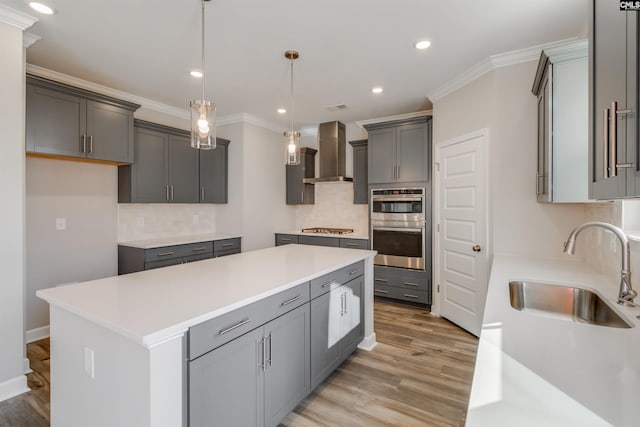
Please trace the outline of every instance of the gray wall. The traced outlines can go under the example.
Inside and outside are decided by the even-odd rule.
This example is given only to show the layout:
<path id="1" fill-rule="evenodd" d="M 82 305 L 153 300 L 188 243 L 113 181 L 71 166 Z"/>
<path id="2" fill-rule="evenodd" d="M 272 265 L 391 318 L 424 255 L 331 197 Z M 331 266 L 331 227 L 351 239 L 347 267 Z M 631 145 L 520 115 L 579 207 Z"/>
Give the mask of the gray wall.
<path id="1" fill-rule="evenodd" d="M 27 158 L 26 167 L 26 268 L 26 330 L 32 330 L 49 324 L 48 304 L 34 296 L 37 290 L 65 283 L 85 281 L 117 275 L 117 170 L 115 166 L 36 158 Z M 66 218 L 66 230 L 56 230 L 56 218 Z"/>

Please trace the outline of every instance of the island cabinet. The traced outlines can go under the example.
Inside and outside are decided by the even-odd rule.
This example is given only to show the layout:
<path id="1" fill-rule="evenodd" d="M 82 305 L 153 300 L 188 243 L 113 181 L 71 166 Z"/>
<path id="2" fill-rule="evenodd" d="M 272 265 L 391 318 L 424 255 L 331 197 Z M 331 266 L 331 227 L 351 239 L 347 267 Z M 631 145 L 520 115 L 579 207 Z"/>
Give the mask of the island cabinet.
<path id="1" fill-rule="evenodd" d="M 407 120 L 364 125 L 368 132 L 368 184 L 419 182 L 429 181 L 430 171 L 431 124 L 430 117 L 419 117 Z"/>
<path id="2" fill-rule="evenodd" d="M 621 2 L 612 1 L 590 0 L 590 29 L 589 34 L 590 66 L 590 128 L 589 168 L 590 172 L 590 197 L 596 199 L 610 199 L 640 196 L 640 179 L 638 117 L 638 83 L 640 78 L 638 67 L 638 55 L 639 13 L 635 11 L 624 11 L 620 9 Z"/>
<path id="3" fill-rule="evenodd" d="M 133 141 L 133 114 L 139 105 L 70 86 L 33 75 L 27 75 L 26 82 L 26 150 L 29 155 L 40 156 L 51 156 L 65 158 L 126 164 L 134 162 Z"/>
<path id="4" fill-rule="evenodd" d="M 294 288 L 190 329 L 189 392 L 189 427 L 277 426 L 286 416 L 310 391 L 310 325 L 309 282 Z M 210 347 L 214 349 L 201 355 Z M 261 325 L 265 320 L 278 316 Z M 230 339 L 240 334 L 238 338 Z"/>

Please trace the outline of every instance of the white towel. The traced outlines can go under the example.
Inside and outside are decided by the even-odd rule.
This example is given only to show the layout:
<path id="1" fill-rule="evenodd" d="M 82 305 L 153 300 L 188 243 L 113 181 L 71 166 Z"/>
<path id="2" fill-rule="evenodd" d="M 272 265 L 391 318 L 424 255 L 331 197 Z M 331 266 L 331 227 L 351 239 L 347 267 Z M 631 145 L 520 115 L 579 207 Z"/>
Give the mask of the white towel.
<path id="1" fill-rule="evenodd" d="M 341 330 L 342 328 L 341 338 L 348 334 L 352 330 L 359 325 L 360 321 L 360 297 L 359 297 L 353 293 L 353 289 L 349 287 L 345 287 L 344 293 L 346 294 L 346 309 L 342 319 L 341 326 L 342 324 Z"/>
<path id="2" fill-rule="evenodd" d="M 329 348 L 336 344 L 344 335 L 342 335 L 342 298 L 343 293 L 342 288 L 337 288 L 330 291 L 330 301 L 328 325 L 328 348 Z"/>

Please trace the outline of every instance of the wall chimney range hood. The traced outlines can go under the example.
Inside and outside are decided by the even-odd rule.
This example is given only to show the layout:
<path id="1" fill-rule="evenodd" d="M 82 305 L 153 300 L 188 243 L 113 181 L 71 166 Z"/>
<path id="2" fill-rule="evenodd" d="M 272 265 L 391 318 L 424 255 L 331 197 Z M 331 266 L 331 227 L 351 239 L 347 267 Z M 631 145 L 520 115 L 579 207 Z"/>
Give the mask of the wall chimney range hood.
<path id="1" fill-rule="evenodd" d="M 305 178 L 302 182 L 307 183 L 330 182 L 350 182 L 354 179 L 346 176 L 346 129 L 344 124 L 338 121 L 320 123 L 318 130 L 319 171 L 319 178 Z"/>

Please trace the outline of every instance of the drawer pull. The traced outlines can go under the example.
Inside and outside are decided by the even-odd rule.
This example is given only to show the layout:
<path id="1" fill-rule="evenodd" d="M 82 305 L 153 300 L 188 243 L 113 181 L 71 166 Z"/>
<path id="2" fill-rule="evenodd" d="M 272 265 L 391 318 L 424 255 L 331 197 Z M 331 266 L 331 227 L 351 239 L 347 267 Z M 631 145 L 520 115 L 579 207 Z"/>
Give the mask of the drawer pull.
<path id="1" fill-rule="evenodd" d="M 234 325 L 224 329 L 219 330 L 219 335 L 223 335 L 232 331 L 249 323 L 251 318 L 247 318 Z"/>
<path id="2" fill-rule="evenodd" d="M 356 269 L 354 270 L 350 272 L 349 271 L 349 275 L 353 275 L 357 273 L 360 273 L 360 270 L 358 269 Z"/>
<path id="3" fill-rule="evenodd" d="M 345 246 L 352 247 L 358 247 L 359 245 L 355 243 L 345 243 Z"/>
<path id="4" fill-rule="evenodd" d="M 386 279 L 375 278 L 375 281 L 382 282 L 388 282 L 388 280 Z"/>
<path id="5" fill-rule="evenodd" d="M 375 289 L 375 292 L 387 294 L 388 292 L 389 291 L 383 290 Z"/>
<path id="6" fill-rule="evenodd" d="M 289 238 L 285 238 L 281 237 L 280 239 L 279 237 L 279 240 L 284 241 L 290 241 L 293 239 Z"/>
<path id="7" fill-rule="evenodd" d="M 232 243 L 226 243 L 221 245 L 223 247 L 230 247 L 235 245 Z"/>
<path id="8" fill-rule="evenodd" d="M 326 283 L 322 285 L 321 284 L 321 288 L 325 288 L 334 284 L 339 285 L 340 285 L 339 283 L 334 281 L 331 281 Z"/>
<path id="9" fill-rule="evenodd" d="M 207 247 L 202 247 L 198 248 L 193 248 L 192 251 L 196 252 L 200 251 L 204 251 L 208 249 Z"/>
<path id="10" fill-rule="evenodd" d="M 302 295 L 298 295 L 294 297 L 281 303 L 281 306 L 286 306 L 302 298 Z"/>
<path id="11" fill-rule="evenodd" d="M 419 297 L 415 295 L 407 294 L 403 294 L 403 296 L 409 298 L 418 299 Z"/>
<path id="12" fill-rule="evenodd" d="M 158 253 L 157 255 L 158 257 L 165 256 L 169 256 L 174 254 L 174 252 L 161 252 L 163 253 Z"/>
<path id="13" fill-rule="evenodd" d="M 404 282 L 404 285 L 419 287 L 419 284 L 418 284 L 411 282 Z"/>

